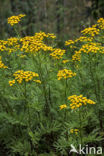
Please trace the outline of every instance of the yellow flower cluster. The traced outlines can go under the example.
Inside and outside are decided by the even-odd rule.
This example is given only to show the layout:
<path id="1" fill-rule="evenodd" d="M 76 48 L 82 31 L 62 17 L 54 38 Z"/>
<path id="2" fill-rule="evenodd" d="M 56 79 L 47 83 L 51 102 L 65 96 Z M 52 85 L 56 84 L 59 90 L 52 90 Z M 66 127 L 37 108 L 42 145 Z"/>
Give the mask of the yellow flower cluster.
<path id="1" fill-rule="evenodd" d="M 88 54 L 89 53 L 100 53 L 104 54 L 104 47 L 100 44 L 102 43 L 98 43 L 90 42 L 91 43 L 87 43 L 83 45 L 82 46 L 80 49 L 80 50 L 74 52 L 76 53 L 72 56 L 72 60 L 75 61 L 80 61 L 81 59 L 81 53 L 83 52 Z"/>
<path id="2" fill-rule="evenodd" d="M 15 78 L 14 80 L 10 81 L 9 82 L 10 86 L 12 86 L 15 82 L 16 79 L 17 83 L 21 84 L 23 81 L 24 80 L 26 82 L 28 82 L 32 80 L 33 81 L 34 81 L 34 77 L 38 77 L 40 76 L 36 73 L 31 71 L 27 71 L 20 70 L 16 71 L 13 75 Z M 38 82 L 38 80 L 34 82 L 40 83 L 40 79 Z"/>
<path id="3" fill-rule="evenodd" d="M 33 81 L 41 84 L 41 81 L 39 80 L 33 80 Z"/>
<path id="4" fill-rule="evenodd" d="M 65 104 L 61 105 L 60 106 L 60 110 L 65 109 L 63 108 L 67 108 L 67 105 Z"/>
<path id="5" fill-rule="evenodd" d="M 69 40 L 65 42 L 65 45 L 69 45 L 71 48 L 75 49 L 75 52 L 73 56 L 72 57 L 72 61 L 80 61 L 81 59 L 81 53 L 83 52 L 88 54 L 89 53 L 100 53 L 104 54 L 104 48 L 101 44 L 101 43 L 94 42 L 94 36 L 99 34 L 101 29 L 104 29 L 104 18 L 100 18 L 97 22 L 98 23 L 91 26 L 93 27 L 85 28 L 85 29 L 81 31 L 82 35 L 82 36 L 78 38 L 73 41 L 74 40 Z M 83 46 L 79 49 L 81 50 L 77 49 L 76 44 L 79 42 L 85 43 L 83 44 L 85 45 L 81 45 Z M 83 42 L 88 42 L 86 43 Z M 102 38 L 103 40 L 103 37 Z"/>
<path id="6" fill-rule="evenodd" d="M 70 129 L 70 133 L 78 135 L 77 134 L 79 133 L 79 129 Z"/>
<path id="7" fill-rule="evenodd" d="M 69 41 L 65 41 L 65 44 L 66 46 L 74 44 L 74 41 L 72 40 L 67 40 Z"/>
<path id="8" fill-rule="evenodd" d="M 8 67 L 4 65 L 4 62 L 3 64 L 2 59 L 0 55 L 0 69 L 3 68 L 5 69 L 8 68 Z"/>
<path id="9" fill-rule="evenodd" d="M 18 43 L 18 41 L 19 39 L 15 37 L 10 37 L 12 38 L 8 38 L 7 43 L 8 46 L 13 46 Z"/>
<path id="10" fill-rule="evenodd" d="M 6 49 L 6 47 L 7 41 L 1 40 L 0 41 L 0 51 L 5 51 Z"/>
<path id="11" fill-rule="evenodd" d="M 104 47 L 100 45 L 102 44 L 98 43 L 91 42 L 91 43 L 84 44 L 79 51 L 81 52 L 88 53 L 86 54 L 91 53 L 99 53 L 97 52 L 101 53 L 104 53 Z"/>
<path id="12" fill-rule="evenodd" d="M 0 51 L 8 51 L 10 53 L 16 51 L 20 48 L 19 39 L 15 37 L 13 37 L 9 38 L 7 41 L 1 40 L 0 41 Z"/>
<path id="13" fill-rule="evenodd" d="M 50 38 L 55 39 L 57 37 L 52 33 L 47 33 L 47 34 L 44 32 L 40 31 L 39 33 L 35 33 L 35 38 L 42 41 L 44 38 Z"/>
<path id="14" fill-rule="evenodd" d="M 8 23 L 12 26 L 13 26 L 21 21 L 21 17 L 22 18 L 27 15 L 21 14 L 17 15 L 19 16 L 12 16 L 8 18 Z"/>
<path id="15" fill-rule="evenodd" d="M 38 52 L 42 50 L 45 51 L 55 52 L 57 50 L 52 48 L 54 47 L 49 46 L 44 43 L 44 39 L 47 38 L 51 38 L 53 39 L 57 37 L 54 34 L 48 33 L 47 34 L 43 32 L 38 32 L 40 33 L 35 33 L 35 35 L 33 36 L 28 36 L 18 39 L 20 38 L 12 37 L 7 40 L 8 41 L 0 40 L 0 51 L 6 51 L 10 53 L 13 52 L 17 52 L 18 50 L 22 52 L 27 52 L 31 53 L 36 54 L 36 52 Z"/>
<path id="16" fill-rule="evenodd" d="M 71 48 L 76 48 L 75 43 L 75 41 L 71 40 L 67 40 L 69 41 L 65 41 L 65 45 L 70 47 Z"/>
<path id="17" fill-rule="evenodd" d="M 80 61 L 81 59 L 81 51 L 79 50 L 80 51 L 75 51 L 75 53 L 72 57 L 72 60 L 75 61 Z"/>
<path id="18" fill-rule="evenodd" d="M 70 61 L 68 60 L 63 60 L 62 63 L 64 64 Z"/>
<path id="19" fill-rule="evenodd" d="M 83 42 L 91 42 L 93 39 L 93 37 L 90 37 L 82 36 L 78 38 L 75 40 L 75 43 L 80 42 L 78 41 Z"/>
<path id="20" fill-rule="evenodd" d="M 10 82 L 9 80 L 9 85 L 12 86 L 15 84 L 15 80 L 11 80 Z"/>
<path id="21" fill-rule="evenodd" d="M 20 49 L 19 39 L 15 37 L 12 37 L 7 40 L 6 48 L 7 46 L 6 51 L 10 52 L 8 53 L 14 52 Z"/>
<path id="22" fill-rule="evenodd" d="M 57 37 L 52 33 L 48 33 L 46 37 L 49 38 L 55 39 Z"/>
<path id="23" fill-rule="evenodd" d="M 53 52 L 49 55 L 51 56 L 55 59 L 61 59 L 65 53 L 65 50 L 59 49 L 60 48 L 56 49 L 53 49 Z"/>
<path id="24" fill-rule="evenodd" d="M 20 39 L 21 45 L 22 43 L 21 51 L 30 52 L 31 53 L 35 53 L 42 50 L 45 51 L 53 51 L 53 48 L 51 46 L 47 46 L 44 42 L 44 40 L 43 42 L 44 37 L 49 37 L 53 38 L 57 37 L 53 34 L 48 34 L 50 33 L 46 34 L 43 32 L 39 32 L 41 33 L 37 33 L 33 36 L 27 36 L 23 38 Z"/>
<path id="25" fill-rule="evenodd" d="M 71 101 L 70 107 L 72 108 L 70 109 L 75 109 L 79 108 L 84 105 L 91 104 L 95 104 L 95 102 L 91 100 L 86 98 L 87 97 L 83 97 L 83 95 L 78 95 L 80 96 L 75 95 L 71 95 L 73 96 L 69 96 L 68 99 L 69 100 Z"/>
<path id="26" fill-rule="evenodd" d="M 71 77 L 76 76 L 76 73 L 72 72 L 73 71 L 66 69 L 62 69 L 64 70 L 59 70 L 57 76 L 59 81 L 60 80 L 63 78 L 66 79 L 69 78 L 73 78 Z"/>
<path id="27" fill-rule="evenodd" d="M 92 35 L 91 37 L 86 36 L 82 36 L 80 37 L 73 41 L 74 40 L 70 40 L 66 41 L 65 42 L 66 47 L 68 44 L 70 47 L 71 48 L 76 48 L 75 44 L 78 42 L 91 42 L 93 39 Z"/>
<path id="28" fill-rule="evenodd" d="M 90 35 L 91 37 L 95 37 L 94 36 L 99 34 L 99 29 L 92 27 L 88 27 L 90 28 L 86 28 L 80 32 L 84 35 Z"/>
<path id="29" fill-rule="evenodd" d="M 97 22 L 98 27 L 103 30 L 104 28 L 104 18 L 100 18 Z"/>

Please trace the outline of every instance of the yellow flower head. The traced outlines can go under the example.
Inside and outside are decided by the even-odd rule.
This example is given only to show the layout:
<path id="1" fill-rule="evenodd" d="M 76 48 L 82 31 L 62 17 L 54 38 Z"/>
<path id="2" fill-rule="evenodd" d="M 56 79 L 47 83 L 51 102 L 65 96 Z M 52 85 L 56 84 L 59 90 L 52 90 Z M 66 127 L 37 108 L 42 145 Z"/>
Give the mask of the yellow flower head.
<path id="1" fill-rule="evenodd" d="M 65 109 L 63 108 L 67 108 L 67 105 L 65 104 L 61 105 L 60 106 L 60 110 Z"/>
<path id="2" fill-rule="evenodd" d="M 93 39 L 93 37 L 90 37 L 82 36 L 78 38 L 75 40 L 75 43 L 80 42 L 91 42 Z"/>
<path id="3" fill-rule="evenodd" d="M 79 131 L 79 129 L 70 129 L 70 133 L 73 134 L 78 135 Z"/>
<path id="4" fill-rule="evenodd" d="M 61 59 L 65 53 L 65 50 L 59 49 L 60 48 L 56 49 L 53 49 L 53 51 L 50 55 L 55 59 Z"/>
<path id="5" fill-rule="evenodd" d="M 92 43 L 87 43 L 83 45 L 79 51 L 79 52 L 83 52 L 88 54 L 89 53 L 104 53 L 104 47 L 101 46 L 101 43 L 97 43 L 91 42 Z"/>
<path id="6" fill-rule="evenodd" d="M 72 40 L 67 40 L 69 41 L 65 41 L 65 45 L 68 46 L 69 45 L 73 45 L 75 42 Z"/>
<path id="7" fill-rule="evenodd" d="M 27 15 L 21 14 L 20 14 L 16 16 L 12 16 L 8 18 L 8 22 L 11 26 L 15 26 L 14 25 L 19 23 L 21 21 L 21 17 L 22 18 Z"/>
<path id="8" fill-rule="evenodd" d="M 64 64 L 70 61 L 68 60 L 63 60 L 62 63 L 64 63 Z"/>
<path id="9" fill-rule="evenodd" d="M 6 67 L 2 61 L 2 57 L 0 55 L 0 69 L 3 68 L 5 69 L 8 68 L 7 65 Z"/>
<path id="10" fill-rule="evenodd" d="M 11 80 L 13 81 L 9 81 L 9 85 L 12 86 L 13 86 L 14 83 L 15 85 L 15 80 Z"/>
<path id="11" fill-rule="evenodd" d="M 21 84 L 23 81 L 24 79 L 25 82 L 34 81 L 35 76 L 36 77 L 38 77 L 40 76 L 36 73 L 31 71 L 27 71 L 19 70 L 17 71 L 12 75 L 16 78 L 13 80 L 17 81 L 17 83 Z M 10 86 L 12 82 L 15 82 L 13 81 L 9 81 Z M 39 84 L 39 82 L 41 80 L 37 80 Z"/>
<path id="12" fill-rule="evenodd" d="M 103 30 L 104 28 L 104 18 L 100 18 L 97 22 L 98 27 Z"/>
<path id="13" fill-rule="evenodd" d="M 61 70 L 59 70 L 57 76 L 59 81 L 60 80 L 63 78 L 66 79 L 69 78 L 73 78 L 71 77 L 76 76 L 76 73 L 73 73 L 71 70 L 65 69 Z"/>
<path id="14" fill-rule="evenodd" d="M 33 80 L 34 82 L 42 84 L 41 83 L 41 81 L 39 80 Z"/>
<path id="15" fill-rule="evenodd" d="M 84 35 L 90 35 L 91 37 L 95 37 L 94 36 L 99 34 L 99 29 L 92 27 L 88 27 L 90 28 L 86 28 L 80 32 Z"/>
<path id="16" fill-rule="evenodd" d="M 0 41 L 0 50 L 1 52 L 6 51 L 7 48 L 6 47 L 7 41 L 1 40 Z"/>
<path id="17" fill-rule="evenodd" d="M 81 51 L 79 50 L 80 51 L 75 51 L 75 53 L 72 57 L 72 61 L 81 61 Z"/>
<path id="18" fill-rule="evenodd" d="M 78 95 L 80 96 L 75 95 L 71 95 L 73 96 L 69 96 L 68 99 L 69 101 L 70 99 L 71 105 L 70 103 L 70 108 L 73 109 L 79 108 L 84 105 L 91 104 L 95 104 L 95 102 L 91 100 L 86 98 L 87 97 L 83 97 L 83 95 Z"/>
<path id="19" fill-rule="evenodd" d="M 49 38 L 47 37 L 52 38 L 56 37 L 52 34 L 47 34 L 43 32 L 38 32 L 40 33 L 35 33 L 35 35 L 33 36 L 27 36 L 20 39 L 20 40 L 22 46 L 21 47 L 21 51 L 25 52 L 23 51 L 35 54 L 40 51 L 43 50 L 44 52 L 49 51 L 53 51 L 53 48 L 52 47 L 45 44 L 44 42 L 44 38 Z"/>

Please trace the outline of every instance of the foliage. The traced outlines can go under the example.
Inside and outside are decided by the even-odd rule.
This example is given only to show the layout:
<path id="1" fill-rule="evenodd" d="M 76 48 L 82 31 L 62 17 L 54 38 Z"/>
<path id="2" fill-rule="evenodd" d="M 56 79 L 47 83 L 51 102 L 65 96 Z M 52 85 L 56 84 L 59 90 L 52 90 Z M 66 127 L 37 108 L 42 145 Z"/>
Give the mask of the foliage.
<path id="1" fill-rule="evenodd" d="M 11 17 L 13 29 L 17 35 L 15 37 L 11 37 L 5 40 L 0 40 L 0 59 L 1 57 L 0 66 L 0 106 L 0 144 L 3 148 L 5 152 L 5 155 L 36 156 L 34 155 L 46 156 L 48 155 L 53 156 L 68 155 L 70 151 L 70 145 L 73 144 L 77 148 L 79 144 L 86 145 L 86 144 L 95 146 L 104 145 L 103 141 L 104 137 L 103 129 L 104 125 L 104 119 L 103 115 L 104 105 L 104 97 L 103 95 L 104 91 L 103 87 L 104 83 L 104 75 L 102 71 L 104 67 L 104 45 L 103 41 L 104 29 L 104 19 L 102 18 L 98 20 L 96 25 L 94 25 L 90 28 L 87 28 L 81 32 L 81 37 L 74 40 L 69 40 L 65 42 L 66 47 L 62 49 L 58 46 L 56 37 L 54 34 L 42 32 L 36 33 L 32 36 L 21 37 L 19 27 L 21 21 L 17 20 L 20 15 Z M 15 22 L 15 17 L 17 21 Z"/>

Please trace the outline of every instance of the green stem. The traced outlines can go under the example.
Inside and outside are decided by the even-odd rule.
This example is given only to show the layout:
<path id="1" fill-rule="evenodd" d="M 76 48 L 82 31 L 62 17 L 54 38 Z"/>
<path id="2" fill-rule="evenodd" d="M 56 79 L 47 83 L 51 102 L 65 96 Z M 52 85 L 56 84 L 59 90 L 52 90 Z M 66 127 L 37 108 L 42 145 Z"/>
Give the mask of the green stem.
<path id="1" fill-rule="evenodd" d="M 67 104 L 67 78 L 65 81 L 65 104 Z M 65 109 L 64 120 L 65 121 L 66 121 L 67 115 L 67 113 Z"/>
<path id="2" fill-rule="evenodd" d="M 39 73 L 40 77 L 40 78 L 42 82 L 43 93 L 45 100 L 45 111 L 46 117 L 49 113 L 49 106 L 47 97 L 46 84 L 43 77 L 42 68 L 42 63 L 40 62 L 42 62 L 39 54 L 38 53 L 39 65 L 39 71 L 40 75 Z"/>
<path id="3" fill-rule="evenodd" d="M 91 76 L 93 83 L 94 81 L 94 87 L 95 85 L 94 90 L 96 96 L 97 101 L 98 99 L 97 90 L 95 77 L 94 77 L 93 73 L 92 64 L 91 58 L 89 53 L 89 63 Z"/>
<path id="4" fill-rule="evenodd" d="M 14 25 L 14 30 L 18 38 L 20 38 L 19 32 L 18 32 L 16 27 Z"/>
<path id="5" fill-rule="evenodd" d="M 67 103 L 67 78 L 65 81 L 65 103 Z"/>
<path id="6" fill-rule="evenodd" d="M 24 93 L 25 101 L 24 110 L 25 112 L 25 108 L 27 104 L 27 92 L 26 83 L 25 81 Z M 31 128 L 31 118 L 29 105 L 28 107 L 27 105 L 28 109 L 27 107 L 28 111 L 27 109 L 28 113 L 28 123 L 30 130 Z"/>
<path id="7" fill-rule="evenodd" d="M 82 126 L 81 113 L 79 108 L 79 117 L 80 129 L 80 140 L 81 146 L 83 144 L 82 135 Z"/>
<path id="8" fill-rule="evenodd" d="M 96 96 L 96 99 L 99 105 L 101 104 L 101 88 L 100 88 L 100 82 L 99 82 L 99 79 L 98 76 L 97 77 L 96 70 L 94 72 L 92 68 L 92 61 L 91 61 L 91 57 L 89 53 L 89 62 L 91 63 L 89 65 L 90 65 L 90 73 L 91 73 L 91 76 L 94 83 L 95 88 L 94 86 L 95 96 Z M 102 122 L 102 111 L 100 109 L 99 112 L 97 111 L 98 112 L 98 116 L 99 116 L 99 125 L 101 130 L 103 128 L 103 122 Z M 96 62 L 95 67 L 97 67 L 98 63 Z M 95 78 L 93 73 L 95 73 Z M 96 57 L 96 54 L 95 57 Z M 95 68 L 96 69 L 96 68 Z"/>

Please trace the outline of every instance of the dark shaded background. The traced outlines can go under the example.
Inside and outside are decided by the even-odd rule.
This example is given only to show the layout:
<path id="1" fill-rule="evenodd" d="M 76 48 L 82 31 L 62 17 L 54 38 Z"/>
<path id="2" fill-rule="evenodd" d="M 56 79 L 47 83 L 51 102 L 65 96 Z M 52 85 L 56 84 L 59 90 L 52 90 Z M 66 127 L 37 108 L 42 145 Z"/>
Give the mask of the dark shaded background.
<path id="1" fill-rule="evenodd" d="M 13 15 L 17 15 L 21 13 L 26 14 L 26 16 L 22 25 L 22 35 L 32 35 L 36 32 L 38 32 L 41 30 L 47 32 L 56 33 L 59 38 L 59 39 L 63 40 L 71 38 L 76 37 L 78 36 L 81 30 L 88 26 L 89 26 L 95 22 L 97 18 L 102 17 L 104 16 L 104 0 L 0 0 L 0 39 L 4 39 L 6 38 L 14 35 L 11 27 L 7 23 L 7 18 Z"/>

